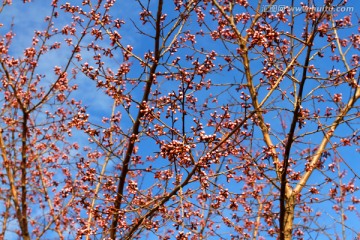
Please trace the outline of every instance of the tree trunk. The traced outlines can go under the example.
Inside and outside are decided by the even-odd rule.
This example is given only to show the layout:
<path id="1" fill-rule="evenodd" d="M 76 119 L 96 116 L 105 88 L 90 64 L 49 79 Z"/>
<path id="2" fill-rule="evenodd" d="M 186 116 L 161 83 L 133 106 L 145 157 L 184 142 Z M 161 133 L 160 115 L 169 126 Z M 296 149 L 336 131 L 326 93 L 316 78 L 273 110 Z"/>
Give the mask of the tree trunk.
<path id="1" fill-rule="evenodd" d="M 292 193 L 288 199 L 287 197 L 285 209 L 284 228 L 284 240 L 291 240 L 292 238 L 293 223 L 294 215 L 295 201 L 295 197 Z"/>

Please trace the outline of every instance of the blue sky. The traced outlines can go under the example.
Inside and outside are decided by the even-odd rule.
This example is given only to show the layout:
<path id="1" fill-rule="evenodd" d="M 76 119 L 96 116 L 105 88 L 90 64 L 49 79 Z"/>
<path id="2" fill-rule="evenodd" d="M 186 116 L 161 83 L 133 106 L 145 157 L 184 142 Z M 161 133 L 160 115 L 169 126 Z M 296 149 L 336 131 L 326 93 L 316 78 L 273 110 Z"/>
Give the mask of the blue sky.
<path id="1" fill-rule="evenodd" d="M 8 30 L 9 22 L 14 22 L 14 31 L 16 35 L 10 53 L 11 55 L 20 56 L 25 48 L 30 44 L 34 29 L 45 28 L 44 17 L 51 13 L 51 9 L 42 1 L 35 1 L 29 5 L 16 2 L 0 14 L 0 22 L 6 23 L 0 30 L 1 35 Z M 208 74 L 204 80 L 211 79 L 214 86 L 209 90 L 202 90 L 195 93 L 198 100 L 197 107 L 201 106 L 205 100 L 209 100 L 209 107 L 215 108 L 218 113 L 223 113 L 221 106 L 230 105 L 236 101 L 240 103 L 238 90 L 229 84 L 240 84 L 243 80 L 242 72 L 237 71 L 224 71 Z M 118 2 L 111 14 L 118 16 L 127 23 L 119 31 L 122 36 L 121 42 L 124 46 L 129 45 L 134 47 L 134 53 L 141 57 L 154 47 L 152 39 L 141 34 L 130 21 L 134 20 L 140 26 L 143 31 L 151 33 L 152 29 L 149 25 L 142 26 L 138 19 L 138 8 L 134 0 L 127 3 Z M 100 90 L 95 88 L 96 84 L 80 73 L 73 83 L 79 84 L 79 90 L 71 96 L 77 99 L 82 100 L 90 116 L 90 121 L 104 128 L 108 126 L 101 122 L 102 117 L 110 117 L 113 100 Z M 266 102 L 279 101 L 275 106 L 281 110 L 271 111 L 265 117 L 273 130 L 272 140 L 276 143 L 280 142 L 281 135 L 275 136 L 275 132 L 282 132 L 279 115 L 287 122 L 288 131 L 292 114 L 280 108 L 291 108 L 290 101 L 280 101 L 280 95 L 276 94 Z M 202 37 L 196 35 L 197 41 L 195 45 L 196 49 L 214 49 L 218 54 L 216 64 L 223 64 L 227 62 L 221 58 L 237 48 L 236 44 L 227 44 L 228 49 L 219 41 L 212 41 L 208 36 Z M 50 82 L 53 76 L 52 71 L 55 65 L 63 65 L 65 59 L 69 58 L 69 53 L 64 50 L 52 52 L 45 56 L 39 64 L 38 72 L 45 72 Z M 314 212 L 323 212 L 324 214 L 319 223 L 331 228 L 328 233 L 335 239 L 335 233 L 340 234 L 339 226 L 333 227 L 334 219 L 338 219 L 339 215 L 332 210 L 333 203 L 324 203 L 320 202 L 314 206 Z M 355 172 L 360 176 L 358 146 L 345 148 L 339 147 L 338 151 Z M 139 146 L 138 155 L 142 156 L 144 161 L 147 156 L 154 156 L 159 150 L 158 144 L 152 139 L 143 134 Z M 215 131 L 213 127 L 206 127 L 206 123 L 209 118 L 210 110 L 204 110 L 205 114 L 201 118 L 198 113 L 191 113 L 186 116 L 186 131 L 191 134 L 190 127 L 195 125 L 193 118 L 197 120 L 202 120 L 206 134 L 211 134 Z M 316 58 L 313 63 L 317 66 L 321 75 L 325 76 L 331 65 L 341 70 L 345 70 L 341 62 L 331 62 L 329 58 L 331 54 L 327 50 L 325 58 Z M 299 144 L 292 152 L 295 158 L 300 158 L 298 152 L 309 146 L 315 147 L 324 135 L 321 132 L 302 138 L 303 144 Z M 324 99 L 329 100 L 333 94 L 341 92 L 345 101 L 349 96 L 348 86 L 345 84 L 331 89 L 327 92 L 320 88 L 313 94 L 323 95 Z M 159 77 L 158 85 L 162 96 L 178 91 L 179 83 Z M 171 60 L 181 55 L 180 65 L 188 67 L 192 64 L 185 60 L 185 54 L 194 54 L 194 59 L 204 60 L 206 54 L 200 52 L 194 53 L 188 49 L 179 49 L 179 54 L 167 55 Z M 257 47 L 253 54 L 252 69 L 255 81 L 259 81 L 261 75 L 257 72 L 262 69 L 261 47 Z M 243 185 L 232 180 L 228 184 L 225 177 L 220 177 L 218 183 L 235 195 L 241 193 Z M 359 10 L 356 1 L 349 1 L 348 5 L 354 7 L 353 20 L 354 26 L 340 31 L 341 36 L 348 36 L 357 31 L 357 19 L 355 13 Z M 113 59 L 106 59 L 106 66 L 110 68 L 115 72 L 118 65 L 122 63 L 121 50 L 117 49 Z M 253 135 L 256 141 L 251 142 L 245 139 L 244 144 L 254 144 L 254 151 L 262 151 L 261 131 L 255 127 Z M 116 110 L 123 114 L 120 125 L 125 134 L 131 126 L 131 119 L 120 105 Z M 169 163 L 166 159 L 159 157 L 155 163 L 145 162 L 141 168 L 152 166 L 159 169 L 168 167 Z M 323 113 L 328 104 L 310 100 L 310 96 L 304 106 L 310 109 L 317 108 Z M 138 79 L 142 70 L 136 60 L 131 58 L 132 70 L 127 77 Z M 354 130 L 344 125 L 335 132 L 336 137 L 334 141 L 338 142 Z M 357 221 L 356 212 L 349 212 L 347 224 L 358 232 L 360 231 Z M 324 183 L 324 174 L 315 171 L 309 182 L 316 185 Z M 131 95 L 135 101 L 140 102 L 143 92 L 142 84 L 131 91 Z M 184 28 L 195 32 L 199 30 L 195 17 L 191 17 Z M 306 82 L 305 94 L 310 94 L 313 88 L 319 86 L 319 81 L 311 79 Z M 82 145 L 87 145 L 87 137 L 82 133 L 73 131 L 74 139 Z M 153 184 L 153 175 L 147 174 L 140 189 L 145 189 Z M 300 134 L 309 131 L 315 131 L 317 126 L 310 122 L 296 133 Z M 60 14 L 60 18 L 55 20 L 59 27 L 68 23 L 69 15 Z M 231 106 L 230 110 L 239 112 L 232 116 L 232 120 L 244 113 L 239 106 Z M 299 20 L 295 26 L 295 33 L 300 33 L 305 25 L 304 21 Z M 209 28 L 216 28 L 217 23 L 207 14 L 207 23 Z M 346 170 L 349 174 L 344 178 L 345 182 L 349 181 L 353 176 L 346 165 L 340 164 L 342 169 Z M 287 81 L 279 86 L 289 94 L 292 86 Z M 107 171 L 111 173 L 115 165 L 120 162 L 115 157 L 110 163 Z M 91 52 L 83 54 L 84 62 L 93 63 Z M 287 23 L 272 24 L 285 31 L 290 31 Z M 165 6 L 169 20 L 175 13 L 170 6 Z M 200 157 L 204 146 L 200 143 L 194 150 L 194 156 L 198 151 Z M 326 44 L 325 40 L 320 39 L 313 48 L 320 48 Z M 266 95 L 267 91 L 263 86 L 258 93 L 260 99 Z M 135 119 L 138 109 L 133 105 L 129 111 Z M 195 183 L 184 188 L 184 191 L 198 188 L 199 184 Z M 330 185 L 323 188 L 322 198 L 326 199 Z M 355 130 L 359 130 L 359 121 L 355 119 L 352 123 Z M 351 238 L 355 237 L 355 233 L 347 229 L 345 234 Z M 335 156 L 334 152 L 323 165 L 327 166 Z M 227 233 L 231 231 L 222 225 L 219 232 Z M 358 51 L 350 50 L 347 56 L 358 54 Z M 171 141 L 171 137 L 165 136 L 159 138 L 165 141 Z M 328 174 L 331 178 L 337 179 L 337 172 Z M 240 61 L 234 61 L 235 67 L 242 68 Z M 171 124 L 171 118 L 163 118 L 164 123 Z M 173 126 L 181 129 L 182 125 L 180 120 Z M 232 212 L 224 209 L 224 215 L 231 216 Z M 150 9 L 155 12 L 156 4 L 152 2 Z M 315 238 L 315 234 L 310 233 L 304 238 Z M 297 218 L 295 223 L 302 225 L 301 218 Z M 175 66 L 166 66 L 171 70 L 177 71 Z M 218 95 L 217 102 L 212 103 L 213 97 Z M 100 44 L 107 45 L 110 41 L 104 40 Z M 178 113 L 173 116 L 181 119 L 182 115 Z M 165 71 L 164 66 L 160 66 L 158 71 Z M 197 76 L 194 81 L 198 83 L 201 79 Z M 298 170 L 302 171 L 304 165 L 299 165 Z M 84 45 L 92 40 L 86 38 Z M 302 75 L 299 67 L 297 77 Z M 181 173 L 186 174 L 187 169 L 182 169 Z M 280 6 L 287 1 L 278 1 Z M 354 196 L 360 197 L 359 193 L 355 191 Z M 267 186 L 263 192 L 271 191 Z M 61 35 L 53 41 L 62 39 Z M 216 136 L 220 137 L 222 133 L 218 132 Z M 298 19 L 304 18 L 299 13 Z M 304 54 L 299 59 L 303 62 Z M 132 88 L 129 83 L 128 92 Z M 201 28 L 207 33 L 206 27 Z M 225 170 L 225 163 L 221 170 Z M 98 161 L 103 162 L 104 157 Z M 188 95 L 193 91 L 188 90 Z M 348 13 L 340 13 L 340 16 Z M 213 170 L 218 167 L 214 165 Z M 332 107 L 337 108 L 333 103 Z M 328 123 L 333 119 L 329 118 Z M 150 123 L 151 128 L 155 127 Z"/>

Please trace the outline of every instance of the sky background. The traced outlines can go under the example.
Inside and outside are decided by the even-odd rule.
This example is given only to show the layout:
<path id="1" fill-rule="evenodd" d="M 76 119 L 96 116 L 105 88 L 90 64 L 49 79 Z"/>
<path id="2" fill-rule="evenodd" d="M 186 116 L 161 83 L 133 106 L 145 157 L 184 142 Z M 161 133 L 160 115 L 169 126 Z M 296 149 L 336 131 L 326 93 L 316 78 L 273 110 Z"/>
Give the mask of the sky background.
<path id="1" fill-rule="evenodd" d="M 15 56 L 21 56 L 24 49 L 30 45 L 34 30 L 41 29 L 46 26 L 44 18 L 51 13 L 51 9 L 42 1 L 37 0 L 29 4 L 24 4 L 19 1 L 14 1 L 13 5 L 6 8 L 0 15 L 0 22 L 5 23 L 0 29 L 0 36 L 9 30 L 9 23 L 13 22 L 13 30 L 16 34 L 9 54 Z M 102 116 L 110 116 L 113 100 L 104 94 L 102 90 L 96 89 L 96 84 L 80 73 L 73 82 L 79 85 L 79 90 L 74 93 L 72 97 L 82 101 L 87 107 L 87 111 L 90 115 L 90 121 L 95 124 L 101 124 Z M 111 13 L 127 22 L 121 30 L 123 46 L 130 45 L 134 47 L 134 53 L 142 57 L 145 52 L 152 48 L 152 42 L 146 37 L 137 32 L 130 20 L 138 21 L 138 9 L 135 1 L 119 1 Z M 224 105 L 227 102 L 232 102 L 238 97 L 239 93 L 235 88 L 228 88 L 224 83 L 241 83 L 243 78 L 237 71 L 223 72 L 207 75 L 217 87 L 212 88 L 211 92 L 205 90 L 197 97 L 200 103 L 207 99 L 212 100 L 211 95 L 217 95 L 227 90 L 227 94 L 220 96 L 217 103 L 208 103 L 213 107 Z M 52 51 L 43 58 L 39 64 L 38 72 L 46 73 L 46 77 L 50 82 L 54 76 L 52 72 L 55 65 L 61 66 L 70 56 L 65 47 L 57 51 Z M 340 154 L 356 173 L 360 175 L 358 145 L 350 148 L 337 148 Z M 313 207 L 315 212 L 326 212 L 327 216 L 321 219 L 321 224 L 330 227 L 338 218 L 339 214 L 332 210 L 333 202 L 327 204 L 319 203 L 319 207 Z M 196 45 L 197 48 L 213 49 L 220 53 L 225 53 L 226 49 L 220 42 L 211 41 L 207 38 L 198 37 Z M 144 138 L 140 146 L 138 155 L 151 156 L 158 150 L 152 139 Z M 354 7 L 353 18 L 354 26 L 341 31 L 340 35 L 347 36 L 357 31 L 357 13 L 360 9 L 356 1 L 349 1 L 348 5 Z M 327 57 L 314 62 L 322 75 L 326 75 L 329 64 L 333 64 L 336 68 L 343 69 L 342 63 L 331 62 Z M 159 85 L 163 93 L 177 91 L 177 85 L 160 78 Z M 267 120 L 271 123 L 273 129 L 281 131 L 280 119 L 275 111 L 267 115 Z M 348 226 L 359 232 L 357 211 L 348 212 Z M 115 51 L 114 59 L 108 59 L 107 66 L 114 69 L 123 62 L 120 51 Z M 333 91 L 323 97 L 329 100 L 334 93 L 341 92 L 345 100 L 350 96 L 347 86 L 340 86 Z M 238 192 L 242 185 L 234 182 L 227 183 L 225 178 L 220 178 L 220 183 L 225 185 L 230 191 Z M 118 108 L 122 115 L 121 127 L 126 131 L 131 125 L 130 121 L 123 109 Z M 55 24 L 61 26 L 68 24 L 70 16 L 65 14 L 61 13 Z M 74 131 L 72 136 L 82 145 L 87 142 L 87 138 L 84 134 Z M 349 133 L 351 129 L 345 126 L 338 129 L 336 133 L 338 140 Z M 310 179 L 311 183 L 322 183 L 325 176 L 315 172 Z M 136 61 L 133 61 L 132 71 L 129 76 L 137 77 L 141 69 Z M 315 81 L 308 81 L 304 92 L 308 93 L 319 83 Z M 186 27 L 191 30 L 198 30 L 195 18 L 191 18 Z M 140 100 L 142 96 L 142 88 L 140 87 L 133 91 L 133 99 Z M 320 133 L 305 139 L 311 143 L 317 143 L 322 137 Z M 252 62 L 254 71 L 262 69 L 261 58 Z M 323 112 L 327 105 L 326 105 L 315 100 L 313 104 Z M 306 23 L 299 21 L 295 27 L 295 32 L 300 32 Z M 207 15 L 208 27 L 213 28 L 217 24 Z M 90 51 L 88 55 L 83 53 L 84 62 L 92 62 Z M 142 183 L 142 188 L 146 189 L 152 182 L 145 179 Z M 280 23 L 278 28 L 284 28 L 284 32 L 289 30 L 287 23 Z M 314 125 L 308 125 L 299 131 L 305 131 L 316 128 Z M 355 237 L 355 233 L 347 229 L 347 234 L 351 240 Z M 340 233 L 339 227 L 334 227 L 329 234 Z M 346 183 L 354 175 L 350 174 L 343 179 Z M 317 49 L 327 42 L 323 41 L 317 42 Z M 262 97 L 266 94 L 266 90 L 261 90 L 258 97 Z M 172 7 L 165 7 L 171 18 Z M 190 115 L 186 127 L 193 125 Z M 187 50 L 181 50 L 182 57 L 191 51 Z M 146 24 L 142 30 L 146 31 L 152 31 Z M 132 108 L 131 113 L 135 116 L 138 109 Z M 212 128 L 206 128 L 207 134 L 211 134 Z M 261 137 L 258 129 L 255 133 L 255 137 Z M 359 121 L 357 121 L 354 130 L 358 131 Z M 279 5 L 285 5 L 287 1 L 279 1 Z M 356 52 L 348 52 L 349 59 L 352 54 L 359 54 Z M 188 186 L 185 190 L 192 187 L 197 188 L 196 184 Z M 307 237 L 316 239 L 316 235 L 307 235 Z M 360 194 L 357 192 L 353 194 L 360 199 Z M 201 60 L 205 57 L 201 54 L 197 54 Z M 150 7 L 155 12 L 155 4 Z M 345 166 L 342 166 L 348 173 L 349 169 Z M 299 147 L 298 151 L 302 150 L 304 144 Z M 116 164 L 111 162 L 109 169 Z M 222 225 L 224 232 L 229 231 Z M 278 101 L 278 94 L 276 98 L 270 100 Z M 349 13 L 339 13 L 340 16 Z M 237 46 L 230 46 L 234 50 Z M 255 53 L 253 57 L 260 57 Z M 277 142 L 276 136 L 272 139 Z M 62 36 L 57 40 L 61 42 Z M 188 64 L 182 60 L 183 65 Z M 302 224 L 299 219 L 297 224 Z M 169 123 L 170 120 L 163 120 Z M 106 44 L 106 39 L 102 44 Z M 290 103 L 285 103 L 287 107 Z M 57 41 L 55 37 L 53 41 Z M 284 84 L 284 88 L 288 87 Z"/>

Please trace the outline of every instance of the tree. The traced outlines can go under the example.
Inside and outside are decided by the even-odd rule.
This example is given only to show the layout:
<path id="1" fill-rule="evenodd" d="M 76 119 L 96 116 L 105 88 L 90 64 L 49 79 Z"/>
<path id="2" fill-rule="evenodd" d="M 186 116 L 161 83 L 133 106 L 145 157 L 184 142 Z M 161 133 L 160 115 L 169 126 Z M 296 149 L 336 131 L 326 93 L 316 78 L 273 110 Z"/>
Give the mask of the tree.
<path id="1" fill-rule="evenodd" d="M 283 6 L 281 1 L 211 0 L 166 1 L 158 0 L 118 2 L 114 1 L 54 1 L 48 6 L 36 2 L 24 4 L 5 0 L 0 10 L 2 17 L 0 49 L 2 114 L 0 140 L 1 162 L 1 238 L 55 239 L 272 239 L 360 238 L 357 224 L 359 196 L 357 162 L 359 147 L 359 60 L 360 32 L 355 14 L 356 8 L 345 1 L 310 1 L 297 6 L 294 1 Z M 15 9 L 25 9 L 41 18 L 45 17 L 45 22 L 34 20 L 36 27 L 33 37 L 17 20 L 23 17 Z"/>

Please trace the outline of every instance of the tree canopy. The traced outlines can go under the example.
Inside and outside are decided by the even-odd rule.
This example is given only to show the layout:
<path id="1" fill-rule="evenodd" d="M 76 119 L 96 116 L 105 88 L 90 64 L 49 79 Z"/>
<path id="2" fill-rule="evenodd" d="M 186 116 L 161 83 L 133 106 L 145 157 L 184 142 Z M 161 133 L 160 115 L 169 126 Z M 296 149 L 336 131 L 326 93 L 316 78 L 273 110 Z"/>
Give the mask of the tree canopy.
<path id="1" fill-rule="evenodd" d="M 0 9 L 0 100 L 2 104 L 0 119 L 0 202 L 0 239 L 276 239 L 360 239 L 359 210 L 360 196 L 359 192 L 360 90 L 360 31 L 357 1 L 337 0 L 311 0 L 301 3 L 295 1 L 199 0 L 71 1 L 19 1 L 3 0 Z"/>

